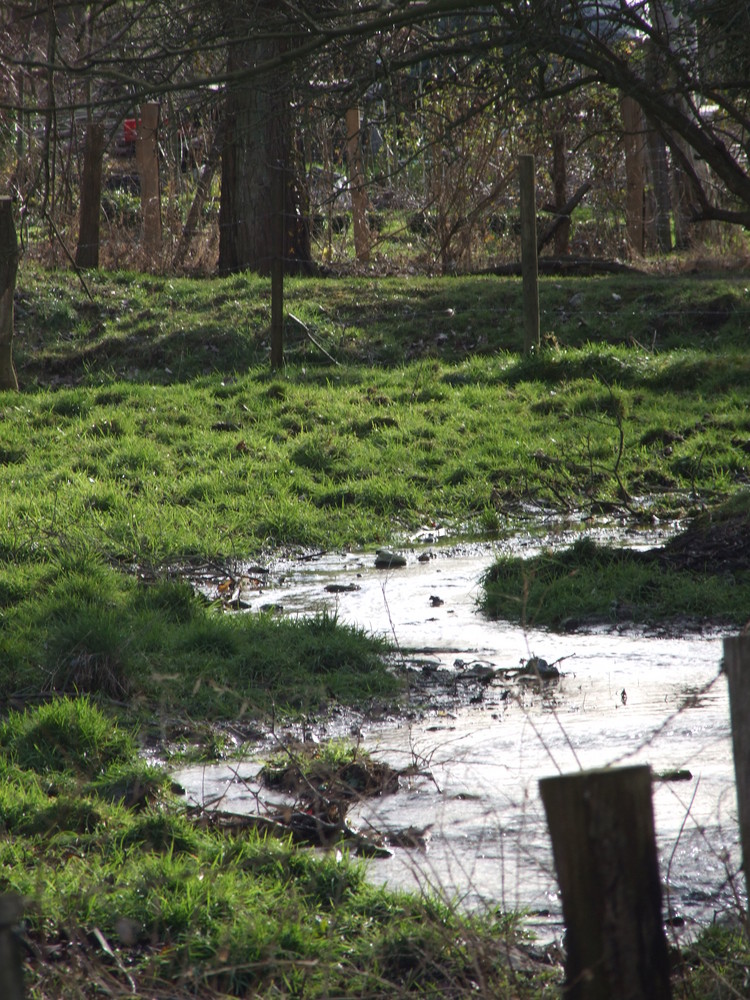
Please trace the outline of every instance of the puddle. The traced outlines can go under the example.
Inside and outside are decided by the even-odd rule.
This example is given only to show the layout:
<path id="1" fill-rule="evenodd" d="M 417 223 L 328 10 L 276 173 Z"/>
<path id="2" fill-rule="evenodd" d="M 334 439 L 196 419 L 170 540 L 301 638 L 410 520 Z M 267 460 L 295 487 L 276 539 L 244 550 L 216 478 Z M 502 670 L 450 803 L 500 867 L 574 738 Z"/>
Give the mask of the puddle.
<path id="1" fill-rule="evenodd" d="M 500 547 L 486 545 L 428 549 L 424 543 L 406 550 L 406 567 L 377 571 L 372 554 L 332 554 L 275 567 L 248 603 L 282 605 L 285 613 L 335 612 L 340 620 L 392 638 L 402 650 L 420 650 L 420 659 L 454 671 L 477 661 L 503 671 L 534 655 L 559 663 L 564 676 L 553 686 L 507 684 L 497 678 L 484 688 L 480 705 L 466 705 L 449 699 L 437 710 L 397 724 L 363 726 L 362 743 L 375 756 L 400 769 L 416 762 L 433 777 L 403 778 L 398 794 L 361 802 L 349 811 L 349 824 L 365 833 L 426 828 L 427 850 L 394 848 L 392 857 L 368 862 L 371 880 L 401 888 L 432 887 L 460 900 L 465 907 L 492 906 L 529 911 L 529 922 L 544 939 L 561 933 L 561 912 L 544 815 L 538 793 L 538 779 L 552 774 L 615 764 L 649 763 L 654 772 L 690 771 L 690 780 L 655 782 L 654 807 L 666 913 L 689 930 L 737 907 L 735 889 L 745 891 L 740 864 L 727 689 L 720 672 L 721 637 L 650 638 L 634 634 L 557 635 L 489 621 L 476 610 L 479 582 Z M 244 813 L 260 809 L 257 763 L 189 769 L 175 774 L 193 801 Z M 529 553 L 545 542 L 528 538 Z M 358 588 L 331 593 L 328 586 Z M 639 544 L 657 544 L 651 535 Z"/>

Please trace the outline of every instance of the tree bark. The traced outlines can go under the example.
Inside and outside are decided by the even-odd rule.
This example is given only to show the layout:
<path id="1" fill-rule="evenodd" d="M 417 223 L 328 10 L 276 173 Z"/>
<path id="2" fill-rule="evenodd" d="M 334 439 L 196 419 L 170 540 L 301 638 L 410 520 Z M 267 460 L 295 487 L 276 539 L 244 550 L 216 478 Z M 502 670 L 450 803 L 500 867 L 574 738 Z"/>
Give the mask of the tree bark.
<path id="1" fill-rule="evenodd" d="M 263 275 L 270 275 L 274 258 L 273 181 L 275 172 L 282 171 L 286 179 L 284 197 L 284 271 L 290 274 L 309 272 L 311 264 L 309 223 L 301 211 L 300 187 L 294 173 L 290 89 L 288 74 L 284 71 L 234 83 L 226 92 L 226 128 L 222 159 L 219 253 L 219 272 L 224 275 L 249 269 Z M 279 38 L 271 34 L 267 37 L 230 45 L 228 63 L 229 74 L 236 74 L 278 56 L 283 48 Z M 233 34 L 237 39 L 247 35 L 240 23 Z"/>
<path id="2" fill-rule="evenodd" d="M 632 253 L 640 257 L 644 251 L 644 181 L 645 169 L 644 164 L 645 128 L 642 110 L 633 98 L 623 97 L 621 103 L 624 133 L 626 182 L 626 228 L 628 245 Z"/>
<path id="3" fill-rule="evenodd" d="M 208 196 L 215 173 L 220 161 L 224 130 L 223 120 L 217 127 L 213 135 L 210 149 L 207 158 L 200 171 L 195 193 L 180 240 L 175 251 L 173 262 L 175 267 L 180 267 L 184 262 L 192 239 L 197 231 L 202 210 Z"/>
<path id="4" fill-rule="evenodd" d="M 557 130 L 553 135 L 553 168 L 552 172 L 554 193 L 554 204 L 559 216 L 559 221 L 554 231 L 555 249 L 556 256 L 563 256 L 569 252 L 570 224 L 569 210 L 565 211 L 567 199 L 567 180 L 565 146 L 565 133 Z"/>
<path id="5" fill-rule="evenodd" d="M 14 295 L 19 255 L 18 243 L 12 215 L 12 203 L 10 197 L 0 197 L 0 389 L 18 390 L 18 382 L 12 358 L 12 346 L 14 327 Z"/>
<path id="6" fill-rule="evenodd" d="M 537 250 L 541 251 L 548 241 L 555 236 L 561 227 L 567 224 L 568 228 L 570 224 L 570 216 L 572 212 L 592 187 L 591 181 L 586 181 L 566 203 L 555 208 L 555 217 L 538 238 L 537 243 Z M 563 252 L 560 256 L 564 257 L 567 253 Z"/>
<path id="7" fill-rule="evenodd" d="M 102 162 L 104 146 L 104 124 L 91 122 L 87 132 L 80 195 L 81 199 L 79 219 L 79 233 L 75 261 L 78 268 L 97 268 L 99 264 L 99 247 L 102 173 Z"/>

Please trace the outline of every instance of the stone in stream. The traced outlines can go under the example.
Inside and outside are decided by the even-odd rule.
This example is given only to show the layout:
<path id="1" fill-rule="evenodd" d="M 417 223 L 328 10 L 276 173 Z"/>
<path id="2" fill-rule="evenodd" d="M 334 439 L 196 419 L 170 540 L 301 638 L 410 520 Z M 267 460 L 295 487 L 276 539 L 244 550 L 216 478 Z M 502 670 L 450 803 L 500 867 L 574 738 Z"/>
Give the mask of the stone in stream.
<path id="1" fill-rule="evenodd" d="M 379 549 L 376 553 L 375 566 L 378 568 L 389 568 L 402 567 L 406 566 L 407 562 L 406 558 L 400 554 L 387 549 Z"/>
<path id="2" fill-rule="evenodd" d="M 551 680 L 559 678 L 560 672 L 554 663 L 550 664 L 541 657 L 532 656 L 523 666 L 520 672 L 521 675 L 537 678 L 543 681 Z"/>

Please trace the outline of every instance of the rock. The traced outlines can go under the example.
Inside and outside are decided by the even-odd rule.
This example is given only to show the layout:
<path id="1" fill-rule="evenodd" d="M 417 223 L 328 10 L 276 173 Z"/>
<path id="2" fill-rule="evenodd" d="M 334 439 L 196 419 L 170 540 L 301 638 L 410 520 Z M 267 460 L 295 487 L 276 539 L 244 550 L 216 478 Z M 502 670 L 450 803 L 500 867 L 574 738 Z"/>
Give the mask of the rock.
<path id="1" fill-rule="evenodd" d="M 444 600 L 438 596 L 434 595 L 430 595 L 430 605 L 433 607 L 439 607 L 444 604 Z"/>
<path id="2" fill-rule="evenodd" d="M 406 558 L 400 554 L 387 549 L 381 549 L 376 552 L 375 566 L 378 568 L 393 568 L 406 566 L 407 562 Z"/>
<path id="3" fill-rule="evenodd" d="M 557 679 L 560 675 L 560 671 L 554 664 L 550 664 L 541 657 L 532 656 L 523 666 L 520 672 L 522 675 L 537 678 L 543 681 Z"/>
<path id="4" fill-rule="evenodd" d="M 688 781 L 692 780 L 692 773 L 686 769 L 675 769 L 673 770 L 667 770 L 659 772 L 653 775 L 653 780 L 662 782 L 683 781 Z"/>
<path id="5" fill-rule="evenodd" d="M 497 671 L 492 667 L 482 663 L 478 662 L 473 664 L 464 672 L 458 675 L 457 678 L 466 681 L 477 681 L 483 684 L 487 684 L 497 676 Z"/>

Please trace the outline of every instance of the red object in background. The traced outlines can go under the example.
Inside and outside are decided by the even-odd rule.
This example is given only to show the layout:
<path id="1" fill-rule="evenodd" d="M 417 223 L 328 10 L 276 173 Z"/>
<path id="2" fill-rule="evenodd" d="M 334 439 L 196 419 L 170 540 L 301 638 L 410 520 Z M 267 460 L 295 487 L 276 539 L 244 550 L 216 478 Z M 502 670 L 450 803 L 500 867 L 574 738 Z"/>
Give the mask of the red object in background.
<path id="1" fill-rule="evenodd" d="M 129 118 L 124 120 L 123 129 L 123 137 L 125 143 L 134 143 L 137 136 L 137 120 L 134 118 Z"/>

